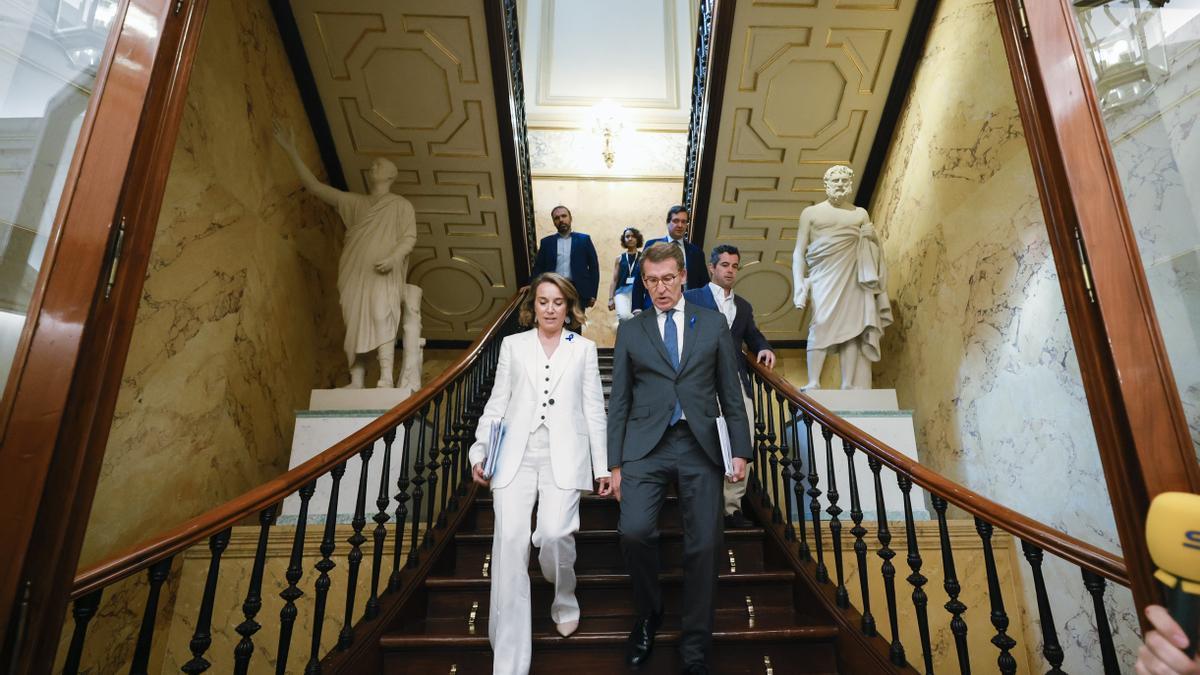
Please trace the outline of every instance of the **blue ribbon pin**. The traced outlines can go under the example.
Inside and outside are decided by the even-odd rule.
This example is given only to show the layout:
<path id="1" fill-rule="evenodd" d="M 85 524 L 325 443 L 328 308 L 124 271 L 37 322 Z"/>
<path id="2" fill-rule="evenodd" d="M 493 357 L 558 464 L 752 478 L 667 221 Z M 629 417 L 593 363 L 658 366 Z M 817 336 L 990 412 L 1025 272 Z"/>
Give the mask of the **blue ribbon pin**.
<path id="1" fill-rule="evenodd" d="M 697 317 L 693 316 L 690 319 L 689 324 L 689 328 L 693 328 Z"/>
<path id="2" fill-rule="evenodd" d="M 568 333 L 567 337 L 566 335 L 566 340 L 569 342 L 573 341 L 575 334 L 573 333 Z"/>

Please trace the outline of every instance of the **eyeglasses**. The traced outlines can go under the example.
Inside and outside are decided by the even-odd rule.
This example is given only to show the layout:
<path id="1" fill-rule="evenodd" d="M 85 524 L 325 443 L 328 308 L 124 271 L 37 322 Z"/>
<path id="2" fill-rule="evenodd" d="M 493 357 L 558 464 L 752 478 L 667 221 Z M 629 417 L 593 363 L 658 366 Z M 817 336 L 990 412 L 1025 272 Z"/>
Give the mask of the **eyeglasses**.
<path id="1" fill-rule="evenodd" d="M 649 289 L 657 288 L 661 284 L 668 286 L 673 285 L 680 277 L 680 275 L 672 274 L 661 277 L 643 277 L 644 285 Z"/>

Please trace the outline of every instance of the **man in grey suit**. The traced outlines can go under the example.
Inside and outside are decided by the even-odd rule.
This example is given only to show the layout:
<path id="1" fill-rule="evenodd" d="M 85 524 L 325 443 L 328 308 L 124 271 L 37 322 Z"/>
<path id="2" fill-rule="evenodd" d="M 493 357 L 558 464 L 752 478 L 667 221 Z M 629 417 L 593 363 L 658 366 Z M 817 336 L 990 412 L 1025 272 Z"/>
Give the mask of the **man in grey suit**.
<path id="1" fill-rule="evenodd" d="M 614 494 L 620 501 L 619 531 L 626 565 L 631 578 L 639 617 L 629 638 L 626 658 L 629 666 L 638 666 L 649 657 L 663 612 L 659 581 L 658 516 L 669 484 L 677 480 L 684 533 L 683 553 L 684 581 L 680 654 L 687 673 L 707 673 L 707 655 L 711 642 L 718 563 L 723 537 L 723 463 L 715 418 L 722 412 L 727 422 L 734 457 L 732 482 L 742 480 L 752 454 L 738 368 L 738 354 L 722 314 L 683 301 L 684 263 L 680 247 L 659 243 L 646 249 L 641 266 L 642 280 L 650 294 L 653 308 L 620 325 L 616 342 L 608 427 L 609 459 Z"/>

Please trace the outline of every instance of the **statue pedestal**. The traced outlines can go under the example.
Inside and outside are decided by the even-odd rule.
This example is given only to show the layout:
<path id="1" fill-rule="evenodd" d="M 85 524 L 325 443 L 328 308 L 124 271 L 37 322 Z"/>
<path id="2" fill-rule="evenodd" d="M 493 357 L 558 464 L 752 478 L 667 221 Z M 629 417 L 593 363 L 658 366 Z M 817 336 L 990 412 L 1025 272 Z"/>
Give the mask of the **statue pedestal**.
<path id="1" fill-rule="evenodd" d="M 363 389 L 359 390 L 313 390 L 313 401 L 322 401 L 318 394 L 335 394 L 342 397 L 337 403 L 348 405 L 355 395 L 362 395 L 367 399 L 372 391 L 388 404 L 388 408 L 362 409 L 333 409 L 296 411 L 296 420 L 288 469 L 294 468 L 313 458 L 381 416 L 408 394 L 393 402 L 397 389 Z M 362 463 L 361 457 L 357 455 L 349 460 L 339 486 L 336 510 L 337 523 L 349 523 L 354 515 Z M 384 441 L 375 441 L 373 454 L 368 467 L 366 498 L 364 512 L 370 525 L 370 519 L 378 510 L 376 502 L 379 492 L 385 449 Z M 389 501 L 386 511 L 394 517 L 398 480 L 405 446 L 404 426 L 400 426 L 393 444 L 388 477 L 385 489 Z M 409 477 L 414 475 L 420 441 L 424 438 L 422 463 L 428 462 L 428 454 L 434 443 L 432 421 L 418 418 L 412 427 L 412 438 L 408 448 Z M 309 503 L 308 523 L 324 523 L 330 500 L 332 476 L 326 475 L 318 479 L 315 492 Z M 296 524 L 300 509 L 300 497 L 294 493 L 283 502 L 278 522 L 285 524 Z M 410 496 L 413 488 L 410 484 L 408 489 Z M 411 513 L 411 499 L 408 504 Z"/>
<path id="2" fill-rule="evenodd" d="M 310 393 L 309 411 L 382 411 L 389 410 L 405 400 L 416 390 L 412 387 L 392 388 L 377 388 L 372 387 L 357 389 L 314 389 Z"/>
<path id="3" fill-rule="evenodd" d="M 899 410 L 895 390 L 875 389 L 871 390 L 810 390 L 806 392 L 819 403 L 865 432 L 914 460 L 919 460 L 911 410 Z M 873 476 L 868 465 L 866 453 L 855 449 L 854 463 L 864 521 L 876 521 L 878 511 L 874 490 Z M 851 495 L 847 459 L 841 441 L 835 436 L 832 441 L 833 460 L 839 496 L 838 505 L 845 512 L 839 517 L 845 523 L 849 522 Z M 814 422 L 812 431 L 816 466 L 819 479 L 817 486 L 822 492 L 822 520 L 829 520 L 824 510 L 828 506 L 829 477 L 825 444 L 819 423 Z M 887 518 L 892 521 L 903 520 L 903 494 L 897 485 L 896 474 L 885 466 L 880 473 Z M 918 520 L 931 519 L 926 491 L 914 485 L 911 496 L 914 518 Z M 804 474 L 809 473 L 807 439 L 804 424 L 796 423 Z M 804 508 L 805 518 L 809 516 L 806 495 Z M 793 491 L 793 514 L 797 508 Z M 804 490 L 809 487 L 805 479 Z"/>

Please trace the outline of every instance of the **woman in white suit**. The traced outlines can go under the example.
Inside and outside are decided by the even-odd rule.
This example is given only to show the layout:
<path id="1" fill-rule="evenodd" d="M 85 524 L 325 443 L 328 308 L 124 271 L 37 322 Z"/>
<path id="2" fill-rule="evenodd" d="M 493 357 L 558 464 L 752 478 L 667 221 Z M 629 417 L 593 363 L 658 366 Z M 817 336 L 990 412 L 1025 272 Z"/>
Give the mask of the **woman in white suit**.
<path id="1" fill-rule="evenodd" d="M 520 311 L 520 323 L 535 328 L 505 338 L 501 346 L 493 390 L 478 423 L 476 440 L 468 452 L 475 482 L 491 486 L 495 516 L 488 634 L 493 651 L 493 674 L 526 674 L 531 664 L 531 596 L 528 570 L 530 542 L 538 548 L 542 575 L 556 588 L 550 614 L 561 636 L 569 637 L 578 627 L 580 611 L 575 595 L 575 533 L 578 529 L 580 496 L 594 489 L 593 477 L 599 482 L 599 495 L 610 494 L 607 454 L 606 417 L 595 343 L 563 327 L 580 325 L 583 317 L 579 296 L 570 281 L 552 272 L 537 276 Z M 483 466 L 491 423 L 502 419 L 506 429 L 490 480 L 484 475 Z M 537 504 L 536 530 L 531 533 L 531 513 Z"/>

